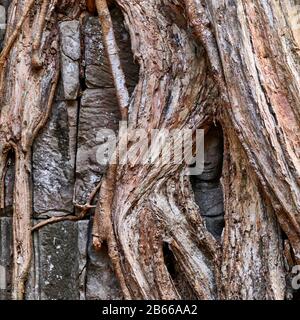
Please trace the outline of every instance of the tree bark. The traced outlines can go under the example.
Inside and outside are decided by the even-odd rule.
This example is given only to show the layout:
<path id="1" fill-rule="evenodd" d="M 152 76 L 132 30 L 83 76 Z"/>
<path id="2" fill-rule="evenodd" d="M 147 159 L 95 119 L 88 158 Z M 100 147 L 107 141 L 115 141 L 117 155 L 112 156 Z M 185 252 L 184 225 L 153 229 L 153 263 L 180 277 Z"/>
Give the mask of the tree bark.
<path id="1" fill-rule="evenodd" d="M 129 100 L 106 1 L 86 1 L 86 9 L 93 14 L 98 10 L 123 120 L 127 119 L 129 130 L 144 129 L 150 134 L 151 129 L 202 129 L 206 132 L 217 124 L 222 128 L 224 140 L 224 157 L 221 182 L 224 196 L 225 226 L 221 239 L 216 239 L 208 229 L 204 215 L 196 201 L 186 165 L 160 163 L 140 165 L 121 164 L 110 166 L 102 181 L 93 231 L 98 249 L 102 250 L 101 243 L 107 242 L 111 259 L 126 299 L 286 299 L 290 291 L 288 261 L 291 265 L 300 264 L 300 94 L 299 32 L 293 29 L 293 19 L 284 11 L 294 5 L 293 1 L 249 0 L 115 0 L 116 4 L 122 12 L 130 34 L 133 54 L 140 67 L 139 80 Z M 0 65 L 2 79 L 0 119 L 0 182 L 4 179 L 8 150 L 13 149 L 16 158 L 14 202 L 14 298 L 23 298 L 24 286 L 29 270 L 32 249 L 31 230 L 32 199 L 31 190 L 31 147 L 39 131 L 47 121 L 59 75 L 59 60 L 56 1 L 34 5 L 40 14 L 27 16 L 22 23 L 22 31 L 16 35 L 9 29 L 3 55 L 7 58 L 4 68 Z M 24 11 L 27 1 L 16 1 L 15 7 L 10 11 L 9 26 L 17 26 Z M 3 207 L 4 190 L 1 182 L 0 202 Z M 171 272 L 168 266 L 170 260 L 176 272 Z M 45 15 L 54 19 L 44 19 Z"/>

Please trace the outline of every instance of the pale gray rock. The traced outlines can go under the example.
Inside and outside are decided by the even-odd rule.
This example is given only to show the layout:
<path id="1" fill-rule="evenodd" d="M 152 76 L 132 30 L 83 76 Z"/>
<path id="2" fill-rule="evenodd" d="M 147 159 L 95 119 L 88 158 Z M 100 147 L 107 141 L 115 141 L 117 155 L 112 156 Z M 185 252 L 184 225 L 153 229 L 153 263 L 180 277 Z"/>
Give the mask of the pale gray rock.
<path id="1" fill-rule="evenodd" d="M 47 125 L 37 138 L 33 150 L 33 188 L 34 210 L 35 216 L 49 216 L 73 213 L 73 190 L 75 170 L 74 166 L 76 143 L 76 128 L 77 102 L 60 102 L 54 104 L 50 120 Z"/>
<path id="2" fill-rule="evenodd" d="M 67 21 L 61 22 L 59 26 L 61 37 L 61 47 L 64 54 L 66 56 L 75 61 L 80 59 L 81 54 L 80 39 L 80 25 L 79 21 L 74 20 L 72 21 Z"/>
<path id="3" fill-rule="evenodd" d="M 103 65 L 104 51 L 104 47 L 102 39 L 102 33 L 100 25 L 97 17 L 89 17 L 85 19 L 84 28 L 84 32 L 85 54 L 85 65 L 96 65 L 100 66 Z"/>
<path id="4" fill-rule="evenodd" d="M 4 24 L 6 24 L 6 10 L 5 6 L 1 5 L 0 6 L 0 27 Z"/>
<path id="5" fill-rule="evenodd" d="M 83 94 L 81 101 L 81 105 L 78 132 L 78 145 L 76 169 L 76 183 L 75 188 L 76 200 L 81 203 L 85 203 L 89 195 L 96 185 L 97 185 L 106 169 L 106 165 L 102 165 L 97 160 L 97 152 L 99 152 L 99 148 L 103 143 L 103 141 L 99 140 L 99 135 L 102 129 L 110 129 L 117 132 L 120 118 L 118 105 L 114 89 L 87 89 Z"/>
<path id="6" fill-rule="evenodd" d="M 74 21 L 67 21 L 61 22 L 59 26 L 61 37 L 61 57 L 62 79 L 60 91 L 60 99 L 71 100 L 77 99 L 79 91 L 80 83 L 79 79 L 80 75 L 79 60 L 81 56 L 80 26 L 79 21 L 72 20 Z"/>
<path id="7" fill-rule="evenodd" d="M 63 96 L 65 100 L 75 100 L 77 99 L 80 86 L 80 82 L 79 77 L 80 75 L 79 64 L 78 62 L 73 60 L 67 56 L 65 54 L 61 53 L 62 71 L 62 80 L 63 92 Z"/>
<path id="8" fill-rule="evenodd" d="M 76 157 L 77 149 L 77 132 L 78 112 L 78 102 L 76 101 L 65 101 L 64 103 L 66 107 L 68 116 L 69 139 L 69 152 L 71 165 L 75 168 Z"/>

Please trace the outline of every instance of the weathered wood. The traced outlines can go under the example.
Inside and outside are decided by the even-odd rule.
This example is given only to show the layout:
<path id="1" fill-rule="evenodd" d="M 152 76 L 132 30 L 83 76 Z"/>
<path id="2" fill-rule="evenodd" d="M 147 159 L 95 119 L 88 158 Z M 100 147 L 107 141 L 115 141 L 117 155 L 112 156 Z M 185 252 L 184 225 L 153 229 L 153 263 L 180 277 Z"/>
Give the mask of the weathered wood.
<path id="1" fill-rule="evenodd" d="M 30 21 L 30 10 L 33 3 L 19 0 L 8 21 L 13 26 L 17 22 L 17 28 L 8 39 L 1 56 L 1 61 L 7 58 L 5 69 L 1 70 L 5 77 L 2 88 L 0 121 L 1 135 L 1 145 L 14 151 L 16 160 L 15 179 L 13 224 L 13 278 L 12 282 L 14 299 L 22 299 L 24 295 L 25 285 L 30 266 L 32 251 L 31 227 L 32 205 L 31 182 L 30 174 L 31 170 L 31 150 L 33 142 L 39 131 L 46 123 L 51 108 L 59 73 L 57 37 L 57 32 L 54 25 L 51 30 L 44 38 L 41 57 L 44 63 L 43 68 L 37 73 L 32 67 L 32 41 L 36 35 L 40 38 L 39 25 L 39 16 L 35 17 L 34 21 Z M 50 7 L 47 12 L 48 17 L 52 16 L 54 7 Z M 5 156 L 1 155 L 1 169 L 4 165 Z M 21 14 L 21 19 L 19 22 L 19 14 Z M 19 32 L 22 26 L 22 33 Z"/>
<path id="2" fill-rule="evenodd" d="M 126 87 L 106 0 L 96 2 L 123 120 L 128 119 L 129 129 L 144 128 L 149 134 L 151 129 L 209 129 L 215 121 L 221 125 L 225 141 L 222 180 L 225 210 L 225 229 L 219 243 L 208 230 L 195 201 L 189 178 L 184 175 L 187 165 L 171 164 L 138 165 L 122 164 L 112 165 L 103 179 L 95 218 L 94 241 L 100 250 L 107 241 L 110 256 L 125 299 L 181 299 L 185 296 L 165 262 L 165 246 L 172 254 L 172 262 L 181 276 L 181 286 L 189 289 L 189 297 L 200 299 L 286 299 L 289 284 L 285 280 L 288 274 L 284 262 L 286 258 L 290 264 L 300 264 L 300 88 L 299 33 L 293 27 L 291 11 L 285 11 L 293 2 L 289 0 L 229 0 L 218 1 L 204 0 L 116 0 L 130 33 L 133 53 L 140 67 L 139 81 L 130 99 Z M 31 193 L 31 149 L 33 141 L 48 119 L 59 72 L 59 59 L 57 19 L 54 9 L 55 1 L 43 2 L 40 16 L 28 16 L 33 3 L 18 0 L 8 19 L 11 28 L 6 38 L 6 46 L 0 57 L 0 69 L 3 82 L 0 115 L 0 205 L 4 205 L 4 181 L 8 151 L 13 150 L 16 159 L 14 201 L 14 257 L 13 298 L 22 299 L 32 253 L 31 229 L 32 198 Z M 57 10 L 62 10 L 74 1 L 59 1 Z M 89 13 L 95 14 L 95 2 L 86 1 Z M 81 6 L 71 9 L 75 17 L 79 15 Z M 44 20 L 44 13 L 53 20 Z M 282 240 L 286 236 L 285 249 Z"/>

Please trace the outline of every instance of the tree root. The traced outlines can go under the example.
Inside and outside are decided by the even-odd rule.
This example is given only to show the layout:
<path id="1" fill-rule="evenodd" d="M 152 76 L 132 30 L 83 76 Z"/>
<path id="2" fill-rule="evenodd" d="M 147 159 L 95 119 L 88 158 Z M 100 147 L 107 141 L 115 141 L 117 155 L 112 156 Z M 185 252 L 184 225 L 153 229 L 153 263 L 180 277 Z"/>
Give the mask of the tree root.
<path id="1" fill-rule="evenodd" d="M 128 90 L 126 86 L 126 81 L 125 77 L 121 63 L 118 51 L 119 51 L 116 41 L 114 33 L 112 21 L 111 17 L 106 0 L 96 0 L 96 5 L 98 13 L 103 35 L 103 39 L 109 62 L 112 74 L 117 96 L 120 110 L 122 116 L 122 120 L 127 120 L 127 116 L 129 103 L 129 95 Z"/>
<path id="2" fill-rule="evenodd" d="M 4 209 L 5 205 L 5 178 L 7 170 L 7 163 L 8 157 L 7 157 L 9 149 L 5 150 L 5 147 L 0 149 L 0 209 Z"/>
<path id="3" fill-rule="evenodd" d="M 32 64 L 33 68 L 38 69 L 42 68 L 42 62 L 40 58 L 40 49 L 42 36 L 46 21 L 46 16 L 49 5 L 49 0 L 44 0 L 42 4 L 39 16 L 38 28 L 32 46 L 33 53 L 32 54 Z"/>
<path id="4" fill-rule="evenodd" d="M 90 195 L 87 203 L 83 205 L 78 203 L 73 200 L 74 205 L 75 207 L 80 209 L 81 210 L 80 214 L 75 216 L 73 215 L 66 216 L 52 217 L 41 222 L 37 224 L 31 228 L 31 232 L 33 232 L 38 230 L 47 225 L 56 223 L 64 221 L 72 221 L 74 222 L 82 220 L 86 217 L 89 210 L 92 209 L 96 208 L 96 206 L 92 205 L 93 200 L 95 197 L 101 186 L 102 182 L 100 182 L 93 191 Z"/>
<path id="5" fill-rule="evenodd" d="M 8 39 L 5 46 L 2 51 L 0 55 L 0 73 L 2 72 L 3 68 L 3 67 L 12 47 L 17 38 L 24 23 L 29 13 L 35 2 L 35 0 L 29 0 L 24 9 L 23 10 L 23 14 L 16 26 L 14 31 Z"/>
<path id="6" fill-rule="evenodd" d="M 108 253 L 113 265 L 116 276 L 118 279 L 125 299 L 130 299 L 131 296 L 126 284 L 123 273 L 121 269 L 121 264 L 118 249 L 118 247 L 113 228 L 112 219 L 112 211 L 115 187 L 116 187 L 117 175 L 117 165 L 110 164 L 102 184 L 95 214 L 93 229 L 93 244 L 96 250 L 100 250 L 103 242 L 106 241 L 108 245 Z M 119 56 L 118 49 L 114 33 L 112 21 L 106 0 L 96 0 L 96 5 L 103 34 L 103 40 L 109 62 L 118 100 L 119 107 L 123 122 L 128 120 L 129 94 L 126 85 L 126 81 Z"/>

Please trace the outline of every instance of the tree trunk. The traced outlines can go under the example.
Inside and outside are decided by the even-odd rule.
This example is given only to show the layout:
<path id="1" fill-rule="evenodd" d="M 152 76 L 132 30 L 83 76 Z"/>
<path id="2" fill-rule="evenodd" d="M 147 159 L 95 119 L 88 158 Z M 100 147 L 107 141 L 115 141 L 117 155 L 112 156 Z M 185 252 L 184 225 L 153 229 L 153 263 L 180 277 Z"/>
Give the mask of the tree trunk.
<path id="1" fill-rule="evenodd" d="M 71 10 L 71 19 L 98 12 L 106 51 L 123 120 L 128 120 L 129 130 L 145 129 L 149 136 L 152 129 L 203 129 L 205 133 L 204 172 L 192 178 L 186 175 L 188 165 L 169 163 L 139 164 L 120 163 L 109 166 L 102 180 L 92 233 L 99 250 L 105 250 L 105 243 L 124 297 L 128 299 L 291 299 L 290 269 L 300 263 L 300 89 L 299 28 L 294 18 L 295 0 L 224 0 L 220 1 L 200 0 L 117 0 L 108 7 L 117 6 L 122 13 L 130 35 L 132 51 L 139 68 L 139 78 L 128 104 L 128 90 L 122 68 L 127 69 L 120 59 L 106 1 L 80 1 L 75 5 L 71 0 L 35 2 L 19 0 L 13 2 L 10 7 L 4 48 L 0 58 L 1 85 L 0 134 L 0 197 L 1 209 L 5 206 L 5 181 L 8 153 L 13 150 L 15 158 L 15 179 L 13 212 L 13 299 L 23 299 L 32 258 L 32 178 L 31 173 L 32 147 L 36 138 L 50 116 L 60 71 L 59 62 L 65 58 L 60 51 L 58 25 L 65 19 L 62 13 Z M 141 159 L 145 155 L 141 149 L 135 160 Z M 129 148 L 128 157 L 132 157 L 133 150 Z M 52 219 L 50 223 L 62 220 Z"/>

